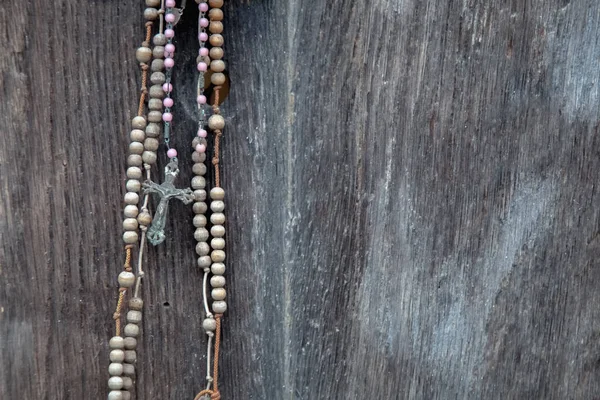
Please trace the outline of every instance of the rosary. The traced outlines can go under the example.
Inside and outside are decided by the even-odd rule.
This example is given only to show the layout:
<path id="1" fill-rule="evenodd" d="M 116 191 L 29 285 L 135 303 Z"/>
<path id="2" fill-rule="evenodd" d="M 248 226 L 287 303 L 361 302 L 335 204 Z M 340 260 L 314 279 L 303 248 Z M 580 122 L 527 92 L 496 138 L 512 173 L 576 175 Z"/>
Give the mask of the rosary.
<path id="1" fill-rule="evenodd" d="M 173 42 L 175 26 L 184 12 L 186 0 L 181 0 L 178 8 L 175 0 L 145 0 L 145 39 L 136 51 L 136 58 L 141 68 L 141 90 L 137 115 L 132 119 L 130 135 L 123 226 L 125 257 L 123 271 L 118 274 L 119 289 L 116 309 L 113 315 L 115 322 L 115 335 L 110 339 L 108 400 L 129 400 L 134 386 L 137 342 L 140 334 L 143 306 L 141 295 L 145 243 L 157 246 L 166 239 L 165 227 L 170 200 L 177 199 L 186 204 L 193 204 L 197 264 L 203 271 L 202 296 L 205 318 L 202 325 L 207 335 L 207 348 L 206 385 L 193 400 L 221 399 L 218 387 L 218 366 L 222 316 L 227 309 L 225 283 L 225 238 L 224 191 L 220 186 L 220 140 L 225 123 L 219 109 L 221 88 L 225 82 L 223 54 L 223 23 L 222 0 L 197 0 L 199 12 L 198 23 L 199 54 L 197 59 L 198 81 L 197 87 L 198 129 L 192 142 L 193 177 L 190 188 L 177 188 L 176 182 L 179 172 L 177 150 L 170 146 L 173 118 L 171 111 L 174 104 L 172 78 L 175 50 Z M 212 171 L 215 185 L 210 191 L 210 217 L 207 221 L 206 160 L 208 129 L 213 136 Z M 156 163 L 161 134 L 169 161 L 164 170 L 164 181 L 160 184 L 152 181 L 153 167 Z M 210 108 L 205 93 L 205 79 L 208 75 L 213 86 L 212 113 L 207 119 Z M 148 207 L 151 194 L 155 197 L 156 207 L 153 217 Z M 154 24 L 158 22 L 158 32 L 152 36 Z M 209 305 L 209 283 L 212 302 Z M 123 313 L 127 323 L 122 327 Z M 151 85 L 147 87 L 149 73 Z"/>

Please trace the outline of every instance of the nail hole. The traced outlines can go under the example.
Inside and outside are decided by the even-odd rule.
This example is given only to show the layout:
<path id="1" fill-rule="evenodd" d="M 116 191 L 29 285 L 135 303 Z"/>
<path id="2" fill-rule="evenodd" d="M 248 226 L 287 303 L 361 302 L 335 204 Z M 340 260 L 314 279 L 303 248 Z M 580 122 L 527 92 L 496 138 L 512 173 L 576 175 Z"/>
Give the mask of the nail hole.
<path id="1" fill-rule="evenodd" d="M 168 302 L 164 302 L 163 305 L 165 307 L 170 307 L 170 303 Z"/>

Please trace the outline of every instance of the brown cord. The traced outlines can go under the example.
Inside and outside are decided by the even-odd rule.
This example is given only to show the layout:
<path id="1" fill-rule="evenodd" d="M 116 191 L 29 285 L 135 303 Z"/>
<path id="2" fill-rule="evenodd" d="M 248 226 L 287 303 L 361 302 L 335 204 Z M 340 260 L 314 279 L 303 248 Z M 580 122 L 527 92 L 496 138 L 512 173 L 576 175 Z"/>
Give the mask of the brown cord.
<path id="1" fill-rule="evenodd" d="M 215 314 L 216 325 L 215 336 L 214 353 L 213 376 L 213 394 L 211 395 L 211 399 L 216 400 L 220 399 L 220 394 L 218 388 L 218 376 L 219 356 L 220 346 L 221 324 L 221 320 L 222 314 Z"/>
<path id="2" fill-rule="evenodd" d="M 125 294 L 127 290 L 126 288 L 120 288 L 119 291 L 119 295 L 118 299 L 115 313 L 113 315 L 113 319 L 115 319 L 116 330 L 116 336 L 120 336 L 121 330 L 121 311 Z"/>
<path id="3" fill-rule="evenodd" d="M 141 91 L 138 109 L 138 116 L 143 116 L 144 112 L 144 106 L 148 90 L 147 87 L 148 65 L 144 63 L 141 63 L 142 74 L 142 78 Z M 151 38 L 152 30 L 153 23 L 149 21 L 145 23 L 146 29 L 146 35 L 144 43 L 143 41 L 143 46 L 148 47 Z"/>
<path id="4" fill-rule="evenodd" d="M 215 136 L 214 145 L 214 152 L 213 156 L 212 163 L 214 167 L 215 175 L 215 186 L 220 188 L 220 139 L 222 135 L 222 131 L 219 129 L 215 129 L 213 132 Z M 214 114 L 219 114 L 220 110 L 218 106 L 219 102 L 219 95 L 221 86 L 214 86 L 214 99 L 213 110 Z"/>

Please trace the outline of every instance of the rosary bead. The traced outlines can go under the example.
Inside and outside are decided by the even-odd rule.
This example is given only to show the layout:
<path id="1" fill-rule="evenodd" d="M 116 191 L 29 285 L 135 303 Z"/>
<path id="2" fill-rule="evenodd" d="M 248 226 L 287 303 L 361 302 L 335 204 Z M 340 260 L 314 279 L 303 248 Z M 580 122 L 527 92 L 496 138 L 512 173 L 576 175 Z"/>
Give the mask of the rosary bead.
<path id="1" fill-rule="evenodd" d="M 130 133 L 130 140 L 133 141 L 137 142 L 141 142 L 144 140 L 145 136 L 145 134 L 143 130 L 139 129 L 133 129 Z"/>
<path id="2" fill-rule="evenodd" d="M 142 159 L 140 155 L 136 154 L 130 154 L 127 159 L 128 166 L 141 166 L 142 164 Z"/>
<path id="3" fill-rule="evenodd" d="M 152 98 L 148 100 L 148 107 L 150 110 L 157 111 L 162 111 L 163 107 L 163 103 L 160 99 Z"/>
<path id="4" fill-rule="evenodd" d="M 211 130 L 219 130 L 223 129 L 225 125 L 225 121 L 223 117 L 221 115 L 215 114 L 210 116 L 208 121 L 208 125 Z"/>
<path id="5" fill-rule="evenodd" d="M 121 391 L 123 398 L 123 400 L 131 400 L 131 393 L 129 391 L 123 390 Z"/>
<path id="6" fill-rule="evenodd" d="M 223 0 L 209 0 L 208 3 L 211 8 L 221 8 L 223 5 Z"/>
<path id="7" fill-rule="evenodd" d="M 215 7 L 208 12 L 209 19 L 212 21 L 222 21 L 223 19 L 223 11 L 216 7 Z"/>
<path id="8" fill-rule="evenodd" d="M 206 153 L 202 153 L 194 152 L 192 154 L 192 160 L 196 163 L 202 163 L 206 161 Z"/>
<path id="9" fill-rule="evenodd" d="M 167 43 L 167 39 L 165 35 L 160 33 L 153 36 L 153 44 L 156 46 L 163 46 Z"/>
<path id="10" fill-rule="evenodd" d="M 126 318 L 128 322 L 133 323 L 139 324 L 141 322 L 142 318 L 142 313 L 141 311 L 131 310 L 127 312 L 127 314 Z"/>
<path id="11" fill-rule="evenodd" d="M 135 350 L 128 350 L 124 352 L 124 358 L 125 362 L 133 364 L 136 361 L 137 355 Z"/>
<path id="12" fill-rule="evenodd" d="M 146 126 L 147 125 L 146 120 L 144 117 L 140 116 L 137 116 L 132 119 L 132 127 L 135 129 L 144 129 Z"/>
<path id="13" fill-rule="evenodd" d="M 211 213 L 210 219 L 211 223 L 217 225 L 223 225 L 225 222 L 225 215 L 222 213 L 213 213 L 212 215 Z"/>
<path id="14" fill-rule="evenodd" d="M 205 242 L 207 239 L 208 241 L 209 234 L 208 230 L 206 228 L 202 227 L 195 229 L 194 236 L 195 240 L 199 242 Z"/>
<path id="15" fill-rule="evenodd" d="M 203 163 L 195 163 L 192 168 L 193 173 L 196 175 L 205 175 L 207 171 L 206 165 Z"/>
<path id="16" fill-rule="evenodd" d="M 126 174 L 128 178 L 133 179 L 140 179 L 142 176 L 142 170 L 138 167 L 133 166 L 128 168 Z"/>
<path id="17" fill-rule="evenodd" d="M 161 4 L 161 0 L 146 0 L 145 2 L 147 7 L 159 7 Z"/>
<path id="18" fill-rule="evenodd" d="M 152 21 L 157 19 L 159 14 L 158 15 L 158 10 L 155 8 L 149 7 L 144 10 L 144 18 L 147 20 Z"/>
<path id="19" fill-rule="evenodd" d="M 159 58 L 155 59 L 154 59 L 151 64 L 151 71 L 155 72 L 164 70 L 164 60 L 162 59 L 157 59 Z"/>
<path id="20" fill-rule="evenodd" d="M 134 231 L 138 229 L 138 223 L 136 218 L 127 218 L 123 220 L 123 224 L 122 224 L 124 232 L 125 231 Z"/>
<path id="21" fill-rule="evenodd" d="M 153 84 L 158 84 L 162 85 L 166 80 L 166 77 L 164 73 L 162 72 L 155 72 L 151 75 L 150 79 Z"/>
<path id="22" fill-rule="evenodd" d="M 139 192 L 141 188 L 141 184 L 139 180 L 135 179 L 131 179 L 126 182 L 126 189 L 131 192 Z"/>
<path id="23" fill-rule="evenodd" d="M 214 318 L 205 318 L 203 321 L 202 326 L 205 331 L 215 331 L 216 327 L 216 322 Z"/>
<path id="24" fill-rule="evenodd" d="M 129 145 L 129 152 L 133 154 L 142 154 L 144 147 L 142 143 L 138 141 L 131 141 Z"/>
<path id="25" fill-rule="evenodd" d="M 214 72 L 221 72 L 225 70 L 225 65 L 224 61 L 220 60 L 213 60 L 212 62 L 211 60 L 210 69 Z"/>
<path id="26" fill-rule="evenodd" d="M 157 160 L 157 156 L 155 152 L 151 151 L 145 151 L 142 155 L 142 159 L 144 162 L 145 163 L 150 164 L 154 164 Z"/>
<path id="27" fill-rule="evenodd" d="M 198 189 L 193 192 L 195 197 L 194 197 L 196 201 L 205 201 L 207 197 L 207 195 L 206 190 L 202 189 Z"/>
<path id="28" fill-rule="evenodd" d="M 153 123 L 149 123 L 145 131 L 147 137 L 155 138 L 160 136 L 161 130 L 161 124 Z"/>
<path id="29" fill-rule="evenodd" d="M 222 47 L 224 43 L 224 40 L 222 35 L 220 34 L 211 34 L 209 38 L 209 43 L 213 46 L 218 47 Z"/>
<path id="30" fill-rule="evenodd" d="M 152 58 L 152 52 L 150 48 L 146 47 L 139 47 L 136 51 L 136 58 L 138 62 L 143 63 L 148 63 Z"/>
<path id="31" fill-rule="evenodd" d="M 205 256 L 209 254 L 210 252 L 210 247 L 205 241 L 201 241 L 196 244 L 196 249 L 195 247 L 196 253 L 200 256 Z M 209 265 L 207 267 L 211 265 L 209 263 Z"/>
<path id="32" fill-rule="evenodd" d="M 147 226 L 151 224 L 152 220 L 152 216 L 147 212 L 144 211 L 138 215 L 137 220 L 140 225 L 142 225 Z"/>
<path id="33" fill-rule="evenodd" d="M 201 214 L 198 214 L 194 216 L 193 221 L 193 225 L 197 228 L 206 226 L 207 222 L 206 216 Z"/>
<path id="34" fill-rule="evenodd" d="M 137 193 L 133 192 L 127 192 L 124 197 L 125 202 L 126 204 L 137 205 L 139 202 L 139 196 Z"/>
<path id="35" fill-rule="evenodd" d="M 192 178 L 191 185 L 193 189 L 202 189 L 206 187 L 206 182 L 205 177 L 196 175 Z"/>
<path id="36" fill-rule="evenodd" d="M 128 376 L 134 376 L 135 374 L 135 369 L 134 365 L 126 363 L 124 364 L 123 365 L 123 375 Z"/>
<path id="37" fill-rule="evenodd" d="M 118 282 L 120 286 L 120 287 L 127 288 L 132 287 L 135 282 L 135 275 L 131 272 L 127 271 L 123 271 L 119 274 L 118 278 Z"/>
<path id="38" fill-rule="evenodd" d="M 213 288 L 224 287 L 226 282 L 225 278 L 223 276 L 219 275 L 214 275 L 216 276 L 212 276 L 210 280 L 210 283 Z"/>
<path id="39" fill-rule="evenodd" d="M 131 337 L 125 337 L 124 340 L 124 345 L 125 349 L 130 350 L 135 350 L 137 346 L 137 341 L 135 338 Z"/>
<path id="40" fill-rule="evenodd" d="M 211 21 L 208 28 L 211 33 L 219 34 L 223 32 L 223 25 L 221 21 Z"/>
<path id="41" fill-rule="evenodd" d="M 196 214 L 202 214 L 206 212 L 208 208 L 205 202 L 197 201 L 193 204 L 193 212 Z"/>
<path id="42" fill-rule="evenodd" d="M 226 78 L 224 74 L 220 72 L 215 73 L 211 74 L 211 83 L 212 83 L 217 86 L 222 85 L 226 82 Z"/>
<path id="43" fill-rule="evenodd" d="M 111 338 L 109 342 L 109 347 L 112 349 L 123 349 L 124 347 L 124 341 L 123 337 L 119 336 L 115 336 Z"/>
<path id="44" fill-rule="evenodd" d="M 221 250 L 225 248 L 225 240 L 222 238 L 213 238 L 211 241 L 211 248 L 217 250 Z"/>
<path id="45" fill-rule="evenodd" d="M 225 299 L 226 297 L 226 290 L 223 288 L 216 288 L 211 291 L 211 296 L 213 300 L 217 301 L 221 301 Z"/>
<path id="46" fill-rule="evenodd" d="M 177 150 L 173 148 L 169 148 L 167 152 L 167 156 L 171 159 L 176 158 L 177 156 Z"/>
<path id="47" fill-rule="evenodd" d="M 123 397 L 122 391 L 120 390 L 113 390 L 109 392 L 108 396 L 108 400 L 124 400 Z"/>
<path id="48" fill-rule="evenodd" d="M 123 386 L 123 380 L 121 377 L 117 376 L 112 376 L 108 381 L 108 385 L 109 389 L 114 390 L 120 390 Z"/>
<path id="49" fill-rule="evenodd" d="M 162 88 L 162 85 L 152 85 L 149 90 L 149 96 L 152 98 L 158 98 L 163 99 L 165 95 L 165 94 Z"/>
<path id="50" fill-rule="evenodd" d="M 205 269 L 210 267 L 212 262 L 210 256 L 202 256 L 198 258 L 197 263 L 198 267 Z"/>
<path id="51" fill-rule="evenodd" d="M 220 47 L 212 47 L 209 52 L 210 58 L 214 60 L 218 59 L 222 59 L 224 52 L 222 48 Z"/>
<path id="52" fill-rule="evenodd" d="M 117 349 L 111 351 L 109 357 L 110 357 L 110 361 L 114 363 L 120 363 L 124 361 L 124 351 L 119 349 Z"/>
<path id="53" fill-rule="evenodd" d="M 223 201 L 221 200 L 213 200 L 211 203 L 210 207 L 213 212 L 215 212 L 219 213 L 224 211 L 225 207 L 225 205 Z"/>
<path id="54" fill-rule="evenodd" d="M 224 301 L 214 301 L 212 304 L 212 308 L 214 313 L 219 314 L 223 314 L 227 309 L 227 303 Z"/>
<path id="55" fill-rule="evenodd" d="M 226 256 L 225 252 L 222 250 L 213 250 L 211 253 L 211 258 L 213 262 L 222 262 L 225 260 Z"/>
<path id="56" fill-rule="evenodd" d="M 138 325 L 131 323 L 129 323 L 125 326 L 124 331 L 125 335 L 131 337 L 136 337 L 139 335 L 139 331 L 140 329 Z"/>
<path id="57" fill-rule="evenodd" d="M 130 299 L 128 304 L 130 309 L 139 311 L 143 309 L 143 300 L 139 297 L 134 297 Z"/>
<path id="58" fill-rule="evenodd" d="M 119 363 L 111 363 L 109 366 L 109 374 L 112 376 L 119 376 L 123 374 L 123 368 L 124 370 L 123 364 Z"/>
<path id="59" fill-rule="evenodd" d="M 224 274 L 226 269 L 225 264 L 221 263 L 212 263 L 211 268 L 211 270 L 212 274 L 217 275 L 222 275 Z"/>
<path id="60" fill-rule="evenodd" d="M 124 390 L 128 390 L 132 388 L 133 386 L 133 382 L 131 378 L 127 377 L 122 377 L 123 384 L 123 388 Z"/>
<path id="61" fill-rule="evenodd" d="M 148 114 L 148 121 L 157 123 L 162 121 L 162 119 L 163 113 L 159 111 L 150 111 Z M 157 100 L 161 101 L 158 99 L 151 99 L 153 100 Z"/>
<path id="62" fill-rule="evenodd" d="M 123 235 L 123 239 L 124 243 L 129 244 L 134 244 L 138 242 L 138 233 L 134 231 L 125 231 Z"/>
<path id="63" fill-rule="evenodd" d="M 214 237 L 223 237 L 225 234 L 225 230 L 224 226 L 219 224 L 216 224 L 211 227 L 211 235 Z"/>
<path id="64" fill-rule="evenodd" d="M 128 218 L 135 218 L 138 214 L 138 207 L 135 205 L 126 205 L 124 209 L 124 216 Z"/>
<path id="65" fill-rule="evenodd" d="M 166 51 L 164 46 L 155 46 L 152 51 L 153 52 L 153 56 L 155 59 L 158 58 L 163 58 L 165 57 L 165 53 Z"/>

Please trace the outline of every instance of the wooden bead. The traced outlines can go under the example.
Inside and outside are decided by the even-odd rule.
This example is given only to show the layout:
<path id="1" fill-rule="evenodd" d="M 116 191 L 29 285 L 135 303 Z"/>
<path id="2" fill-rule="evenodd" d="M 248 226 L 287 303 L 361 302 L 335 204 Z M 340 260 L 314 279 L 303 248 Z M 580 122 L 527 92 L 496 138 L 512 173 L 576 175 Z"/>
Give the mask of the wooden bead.
<path id="1" fill-rule="evenodd" d="M 197 228 L 206 226 L 207 222 L 206 216 L 201 214 L 198 214 L 194 216 L 193 221 L 193 225 Z"/>
<path id="2" fill-rule="evenodd" d="M 226 77 L 223 73 L 219 72 L 218 72 L 211 74 L 211 83 L 218 86 L 221 85 L 223 85 L 226 81 Z"/>
<path id="3" fill-rule="evenodd" d="M 118 282 L 121 287 L 127 288 L 132 287 L 135 282 L 135 275 L 131 272 L 127 271 L 123 271 L 119 274 L 118 278 Z"/>
<path id="4" fill-rule="evenodd" d="M 110 357 L 110 361 L 114 363 L 119 363 L 123 362 L 124 358 L 124 351 L 119 349 L 116 349 L 111 351 L 109 357 Z"/>
<path id="5" fill-rule="evenodd" d="M 128 390 L 132 388 L 133 386 L 133 382 L 131 378 L 127 377 L 122 377 L 123 384 L 123 388 L 124 390 Z"/>
<path id="6" fill-rule="evenodd" d="M 223 19 L 223 11 L 218 8 L 213 8 L 209 10 L 208 14 L 209 20 L 214 21 L 222 21 Z"/>
<path id="7" fill-rule="evenodd" d="M 145 118 L 140 116 L 137 116 L 132 119 L 132 125 L 133 129 L 143 129 L 146 127 L 147 123 Z"/>
<path id="8" fill-rule="evenodd" d="M 212 46 L 221 47 L 222 47 L 224 43 L 224 39 L 222 35 L 220 34 L 211 34 L 209 38 L 209 41 Z"/>
<path id="9" fill-rule="evenodd" d="M 225 205 L 223 201 L 221 200 L 215 200 L 213 201 L 212 201 L 210 206 L 212 211 L 215 212 L 219 213 L 224 211 L 225 207 Z"/>
<path id="10" fill-rule="evenodd" d="M 226 282 L 225 278 L 223 276 L 219 275 L 214 275 L 216 276 L 212 276 L 210 280 L 210 283 L 213 288 L 224 287 Z"/>
<path id="11" fill-rule="evenodd" d="M 124 330 L 125 336 L 133 337 L 137 337 L 139 335 L 139 331 L 140 329 L 138 325 L 132 323 L 128 323 L 125 327 Z"/>
<path id="12" fill-rule="evenodd" d="M 202 326 L 205 331 L 211 331 L 211 332 L 216 330 L 216 323 L 215 319 L 211 318 L 205 318 L 203 321 Z"/>
<path id="13" fill-rule="evenodd" d="M 109 347 L 112 349 L 123 349 L 124 347 L 124 341 L 123 337 L 119 336 L 115 336 L 111 338 L 109 342 Z"/>
<path id="14" fill-rule="evenodd" d="M 220 47 L 212 47 L 209 51 L 209 55 L 211 59 L 215 60 L 222 59 L 224 54 L 224 50 Z"/>
<path id="15" fill-rule="evenodd" d="M 159 7 L 161 4 L 161 0 L 146 0 L 145 2 L 147 7 Z"/>
<path id="16" fill-rule="evenodd" d="M 196 175 L 204 176 L 206 174 L 207 170 L 206 164 L 202 163 L 194 163 L 193 167 L 192 168 L 193 173 Z"/>
<path id="17" fill-rule="evenodd" d="M 200 163 L 205 162 L 206 158 L 206 153 L 193 152 L 192 155 L 192 160 L 196 163 Z"/>
<path id="18" fill-rule="evenodd" d="M 206 187 L 206 181 L 204 177 L 202 176 L 195 176 L 192 178 L 191 185 L 193 189 L 202 189 Z"/>
<path id="19" fill-rule="evenodd" d="M 140 311 L 135 310 L 131 310 L 127 312 L 126 320 L 131 323 L 139 324 L 142 320 L 142 312 Z"/>
<path id="20" fill-rule="evenodd" d="M 127 192 L 124 197 L 124 200 L 126 204 L 128 204 L 137 205 L 139 201 L 139 196 L 137 193 L 133 192 Z"/>
<path id="21" fill-rule="evenodd" d="M 155 46 L 152 50 L 153 56 L 155 59 L 164 58 L 165 52 L 165 47 L 163 46 Z"/>
<path id="22" fill-rule="evenodd" d="M 166 77 L 164 73 L 162 72 L 153 72 L 150 78 L 150 80 L 153 84 L 160 85 L 158 84 L 162 85 L 166 81 Z"/>
<path id="23" fill-rule="evenodd" d="M 135 350 L 137 346 L 137 342 L 136 338 L 130 337 L 125 337 L 124 340 L 124 348 L 128 350 Z"/>
<path id="24" fill-rule="evenodd" d="M 211 270 L 212 274 L 217 275 L 222 275 L 224 274 L 226 269 L 225 264 L 221 263 L 212 263 L 211 268 Z"/>
<path id="25" fill-rule="evenodd" d="M 198 201 L 193 204 L 193 212 L 196 214 L 202 214 L 206 212 L 207 210 L 207 206 L 205 202 L 202 202 Z"/>
<path id="26" fill-rule="evenodd" d="M 225 230 L 224 226 L 220 225 L 213 225 L 210 231 L 212 236 L 215 237 L 223 237 L 225 234 Z"/>
<path id="27" fill-rule="evenodd" d="M 216 72 L 221 72 L 225 70 L 225 62 L 221 60 L 212 60 L 210 66 L 211 71 Z"/>
<path id="28" fill-rule="evenodd" d="M 167 43 L 167 39 L 165 35 L 160 33 L 153 36 L 153 44 L 156 46 L 163 46 Z"/>
<path id="29" fill-rule="evenodd" d="M 121 392 L 123 399 L 124 400 L 131 400 L 131 393 L 129 391 L 123 390 Z"/>
<path id="30" fill-rule="evenodd" d="M 163 99 L 165 95 L 165 94 L 162 88 L 162 85 L 152 85 L 149 90 L 149 94 L 150 98 L 158 98 Z"/>
<path id="31" fill-rule="evenodd" d="M 144 9 L 144 18 L 147 20 L 152 21 L 157 19 L 159 15 L 157 9 L 152 7 L 151 7 Z"/>
<path id="32" fill-rule="evenodd" d="M 208 2 L 210 7 L 213 8 L 221 8 L 223 5 L 223 0 L 209 0 Z"/>
<path id="33" fill-rule="evenodd" d="M 225 124 L 224 118 L 220 115 L 214 114 L 209 117 L 208 125 L 211 130 L 215 130 L 218 129 L 220 130 L 224 128 Z"/>
<path id="34" fill-rule="evenodd" d="M 160 99 L 152 98 L 148 100 L 148 108 L 153 111 L 162 111 L 163 107 L 163 104 L 161 100 Z"/>
<path id="35" fill-rule="evenodd" d="M 117 376 L 112 376 L 108 381 L 108 385 L 109 389 L 114 390 L 120 390 L 123 386 L 123 380 L 121 377 Z"/>
<path id="36" fill-rule="evenodd" d="M 197 243 L 195 248 L 196 252 L 199 256 L 205 256 L 209 254 L 211 249 L 210 250 L 210 246 L 204 241 Z"/>
<path id="37" fill-rule="evenodd" d="M 141 179 L 142 177 L 142 172 L 141 168 L 133 166 L 128 168 L 126 174 L 128 178 L 133 179 Z"/>
<path id="38" fill-rule="evenodd" d="M 113 390 L 109 392 L 108 396 L 108 400 L 124 400 L 123 397 L 122 391 L 120 390 Z"/>
<path id="39" fill-rule="evenodd" d="M 202 256 L 198 258 L 197 263 L 198 267 L 203 268 L 201 269 L 206 269 L 210 267 L 212 263 L 210 256 Z"/>
<path id="40" fill-rule="evenodd" d="M 146 47 L 139 47 L 136 51 L 136 59 L 141 63 L 148 63 L 152 58 L 152 52 L 150 48 Z"/>
<path id="41" fill-rule="evenodd" d="M 128 305 L 130 309 L 134 310 L 138 310 L 138 311 L 143 309 L 143 305 L 144 303 L 142 299 L 138 297 L 134 297 L 130 299 Z"/>
<path id="42" fill-rule="evenodd" d="M 211 253 L 211 258 L 213 262 L 222 262 L 225 260 L 226 256 L 225 252 L 222 250 L 213 250 Z"/>
<path id="43" fill-rule="evenodd" d="M 219 314 L 226 312 L 227 308 L 227 303 L 224 301 L 214 301 L 212 304 L 212 308 L 214 313 Z"/>
<path id="44" fill-rule="evenodd" d="M 123 365 L 123 375 L 128 376 L 134 376 L 135 374 L 135 369 L 134 365 L 126 363 L 124 364 Z"/>
<path id="45" fill-rule="evenodd" d="M 138 226 L 138 223 L 136 218 L 125 218 L 122 225 L 124 231 L 133 231 L 137 230 Z"/>
<path id="46" fill-rule="evenodd" d="M 210 196 L 212 200 L 224 200 L 225 193 L 223 188 L 219 187 L 213 187 L 210 192 Z"/>
<path id="47" fill-rule="evenodd" d="M 142 155 L 142 159 L 144 163 L 152 165 L 152 164 L 156 163 L 157 159 L 157 154 L 153 151 L 144 151 L 144 153 Z"/>
<path id="48" fill-rule="evenodd" d="M 211 213 L 210 219 L 211 223 L 215 225 L 223 225 L 225 222 L 225 215 L 222 213 L 213 213 L 212 215 Z"/>
<path id="49" fill-rule="evenodd" d="M 132 364 L 135 363 L 136 359 L 137 359 L 137 355 L 135 350 L 128 350 L 124 352 L 124 358 L 125 362 Z"/>
<path id="50" fill-rule="evenodd" d="M 207 197 L 207 195 L 206 190 L 202 189 L 198 189 L 193 191 L 194 195 L 195 201 L 205 201 Z"/>
<path id="51" fill-rule="evenodd" d="M 194 233 L 194 237 L 198 242 L 202 242 L 207 240 L 209 236 L 209 234 L 206 228 L 202 227 L 201 228 L 197 228 Z"/>
<path id="52" fill-rule="evenodd" d="M 124 209 L 124 216 L 128 218 L 135 218 L 138 214 L 138 207 L 135 205 L 126 205 Z"/>
<path id="53" fill-rule="evenodd" d="M 129 244 L 134 244 L 138 242 L 138 233 L 134 231 L 127 231 L 122 235 L 124 243 Z"/>
<path id="54" fill-rule="evenodd" d="M 143 162 L 142 163 L 142 158 L 140 155 L 136 154 L 130 154 L 127 159 L 127 162 L 128 166 L 142 166 Z"/>
<path id="55" fill-rule="evenodd" d="M 145 133 L 147 137 L 155 138 L 160 136 L 161 130 L 162 125 L 157 123 L 149 123 L 145 129 Z"/>
<path id="56" fill-rule="evenodd" d="M 143 142 L 143 141 L 145 138 L 145 134 L 143 130 L 139 129 L 133 129 L 130 133 L 130 140 L 132 141 Z"/>
<path id="57" fill-rule="evenodd" d="M 142 143 L 140 142 L 134 141 L 129 144 L 129 152 L 133 154 L 142 154 L 144 147 Z"/>
<path id="58" fill-rule="evenodd" d="M 158 111 L 150 111 L 148 114 L 148 121 L 158 123 L 161 121 L 162 121 L 162 112 Z M 152 99 L 155 100 L 160 100 L 158 99 Z"/>
<path id="59" fill-rule="evenodd" d="M 149 226 L 152 221 L 152 217 L 149 213 L 144 211 L 138 215 L 137 220 L 140 225 Z"/>
<path id="60" fill-rule="evenodd" d="M 211 241 L 211 248 L 217 250 L 221 250 L 225 248 L 225 240 L 222 238 L 213 238 Z"/>
<path id="61" fill-rule="evenodd" d="M 112 376 L 118 376 L 122 375 L 123 371 L 123 364 L 121 363 L 111 363 L 109 366 L 109 374 Z"/>
<path id="62" fill-rule="evenodd" d="M 210 21 L 210 23 L 208 29 L 211 33 L 214 33 L 219 34 L 223 32 L 223 25 L 221 21 Z"/>
<path id="63" fill-rule="evenodd" d="M 143 145 L 146 150 L 153 151 L 157 151 L 159 147 L 159 141 L 155 138 L 146 138 L 143 143 Z"/>
<path id="64" fill-rule="evenodd" d="M 126 182 L 126 190 L 130 192 L 135 192 L 139 193 L 141 189 L 141 184 L 139 180 L 135 179 L 131 179 Z"/>
<path id="65" fill-rule="evenodd" d="M 211 291 L 211 296 L 213 300 L 217 301 L 221 301 L 225 299 L 226 297 L 226 290 L 223 288 L 216 288 Z"/>

